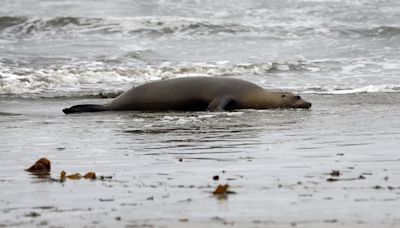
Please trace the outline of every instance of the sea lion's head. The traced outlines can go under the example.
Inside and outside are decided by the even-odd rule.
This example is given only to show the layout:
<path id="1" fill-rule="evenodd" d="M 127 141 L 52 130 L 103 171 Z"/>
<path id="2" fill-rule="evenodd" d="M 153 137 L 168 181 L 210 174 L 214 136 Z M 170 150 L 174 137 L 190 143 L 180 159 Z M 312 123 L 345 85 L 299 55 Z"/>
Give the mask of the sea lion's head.
<path id="1" fill-rule="evenodd" d="M 264 108 L 268 109 L 275 108 L 296 108 L 309 109 L 312 105 L 311 103 L 305 100 L 298 95 L 294 94 L 290 92 L 273 90 L 263 90 L 262 94 L 260 94 L 256 95 L 257 99 L 255 103 L 256 104 L 256 108 Z M 248 96 L 253 99 L 254 99 L 255 96 Z"/>
<path id="2" fill-rule="evenodd" d="M 281 106 L 283 108 L 302 108 L 307 109 L 311 108 L 312 104 L 304 99 L 298 95 L 288 92 L 282 92 L 280 95 L 280 101 L 278 102 Z"/>

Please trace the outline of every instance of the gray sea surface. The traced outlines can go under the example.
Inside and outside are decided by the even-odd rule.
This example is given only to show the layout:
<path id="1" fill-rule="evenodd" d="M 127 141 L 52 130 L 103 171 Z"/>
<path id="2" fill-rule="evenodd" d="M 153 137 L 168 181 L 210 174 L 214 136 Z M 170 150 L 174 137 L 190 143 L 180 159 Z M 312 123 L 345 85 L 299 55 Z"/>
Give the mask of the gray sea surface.
<path id="1" fill-rule="evenodd" d="M 87 0 L 1 0 L 0 19 L 0 227 L 322 227 L 398 227 L 400 223 L 400 156 L 399 152 L 400 138 L 400 2 L 396 0 L 293 0 L 237 1 L 181 0 L 171 1 Z M 82 103 L 106 103 L 117 95 L 133 86 L 156 80 L 192 76 L 234 77 L 251 81 L 266 88 L 291 90 L 314 104 L 310 110 L 239 110 L 231 112 L 108 112 L 65 115 L 61 112 L 63 108 Z M 38 177 L 23 171 L 41 157 L 46 157 L 53 163 L 50 178 Z M 93 171 L 104 179 L 58 181 L 62 170 L 69 174 Z M 221 198 L 211 194 L 219 184 L 228 184 L 234 193 Z"/>

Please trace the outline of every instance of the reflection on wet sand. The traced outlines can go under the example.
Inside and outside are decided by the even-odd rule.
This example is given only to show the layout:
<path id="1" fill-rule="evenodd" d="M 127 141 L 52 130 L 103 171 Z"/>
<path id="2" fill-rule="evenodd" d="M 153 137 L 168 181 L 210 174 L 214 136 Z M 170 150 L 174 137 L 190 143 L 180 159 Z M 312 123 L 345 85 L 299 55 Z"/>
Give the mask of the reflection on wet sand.
<path id="1" fill-rule="evenodd" d="M 393 99 L 392 103 L 380 106 L 365 105 L 352 111 L 354 99 L 369 101 L 380 99 L 378 95 L 361 94 L 357 96 L 313 96 L 314 109 L 305 111 L 283 110 L 256 111 L 252 110 L 217 113 L 200 112 L 196 113 L 143 113 L 135 112 L 125 113 L 111 112 L 91 115 L 61 116 L 58 109 L 65 105 L 63 101 L 50 101 L 32 104 L 28 101 L 13 109 L 11 113 L 25 113 L 22 117 L 0 116 L 0 123 L 2 131 L 0 148 L 2 161 L 0 182 L 2 210 L 17 208 L 1 215 L 10 221 L 5 225 L 14 225 L 19 221 L 24 225 L 40 225 L 40 221 L 49 221 L 49 225 L 76 224 L 75 221 L 128 226 L 145 220 L 151 226 L 166 225 L 172 227 L 182 225 L 179 219 L 190 218 L 185 224 L 191 225 L 192 219 L 198 219 L 206 224 L 222 225 L 227 222 L 246 227 L 254 225 L 261 227 L 272 224 L 287 227 L 293 223 L 311 225 L 318 227 L 328 224 L 355 224 L 354 215 L 359 216 L 361 222 L 375 222 L 389 215 L 393 218 L 398 215 L 393 210 L 398 203 L 398 154 L 397 149 L 399 124 L 394 121 L 400 113 L 397 99 Z M 73 173 L 83 173 L 94 170 L 101 175 L 113 176 L 111 181 L 74 181 L 56 182 L 26 174 L 23 170 L 33 161 L 45 155 L 59 167 Z M 227 184 L 237 193 L 221 201 L 210 195 L 217 186 Z M 383 212 L 376 212 L 377 219 L 370 219 L 370 205 L 378 207 Z M 50 177 L 58 177 L 61 168 L 54 168 Z M 336 170 L 341 176 L 331 176 L 332 170 Z M 48 206 L 56 209 L 36 209 Z M 221 223 L 215 222 L 214 217 L 220 218 Z"/>

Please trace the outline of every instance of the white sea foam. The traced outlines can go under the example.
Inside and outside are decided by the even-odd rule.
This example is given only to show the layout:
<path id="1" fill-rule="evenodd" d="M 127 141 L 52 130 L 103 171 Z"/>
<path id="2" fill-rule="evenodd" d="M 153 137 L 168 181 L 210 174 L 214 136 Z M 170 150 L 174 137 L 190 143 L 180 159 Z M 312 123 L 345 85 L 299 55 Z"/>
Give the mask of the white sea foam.
<path id="1" fill-rule="evenodd" d="M 336 86 L 332 87 L 333 86 L 318 87 L 303 89 L 302 93 L 309 94 L 322 94 L 343 95 L 348 94 L 369 93 L 399 93 L 400 91 L 400 85 L 366 85 L 368 86 L 356 87 L 352 88 Z"/>
<path id="2" fill-rule="evenodd" d="M 215 63 L 198 63 L 173 65 L 168 62 L 155 66 L 155 65 L 132 67 L 124 67 L 122 66 L 110 68 L 101 64 L 86 63 L 76 66 L 66 66 L 57 68 L 49 67 L 43 68 L 11 67 L 0 63 L 0 95 L 8 94 L 13 95 L 46 94 L 46 96 L 58 96 L 68 94 L 95 94 L 103 91 L 107 92 L 126 89 L 132 86 L 155 80 L 195 76 L 227 76 L 250 75 L 263 75 L 275 71 L 302 70 L 307 70 L 307 66 L 300 62 L 258 63 L 244 63 L 234 64 L 227 61 L 222 61 Z"/>
<path id="3" fill-rule="evenodd" d="M 342 73 L 347 73 L 341 78 L 334 75 L 328 75 L 318 71 L 326 71 L 327 61 L 306 62 L 302 61 L 255 63 L 232 63 L 228 61 L 205 63 L 181 63 L 177 65 L 169 62 L 165 62 L 158 65 L 153 65 L 130 67 L 119 66 L 109 67 L 103 64 L 90 62 L 76 63 L 72 66 L 35 68 L 8 65 L 0 63 L 0 96 L 22 96 L 26 97 L 35 96 L 51 97 L 62 96 L 89 96 L 102 94 L 107 97 L 116 95 L 136 85 L 151 81 L 181 77 L 201 76 L 234 77 L 253 76 L 253 81 L 266 87 L 283 88 L 305 93 L 334 94 L 368 93 L 377 92 L 400 92 L 400 86 L 396 83 L 384 85 L 380 79 L 373 81 L 374 84 L 365 84 L 371 81 L 368 77 L 364 79 L 360 77 L 352 78 L 352 71 L 369 64 L 356 64 L 343 67 Z M 394 61 L 387 64 L 383 63 L 382 67 L 393 69 L 395 65 Z M 301 78 L 295 74 L 304 75 L 308 73 L 316 75 L 313 77 Z M 279 78 L 270 79 L 271 75 L 284 74 Z M 388 80 L 397 82 L 390 77 L 395 77 L 389 75 Z M 292 74 L 284 76 L 289 70 Z M 355 83 L 351 83 L 356 79 Z"/>

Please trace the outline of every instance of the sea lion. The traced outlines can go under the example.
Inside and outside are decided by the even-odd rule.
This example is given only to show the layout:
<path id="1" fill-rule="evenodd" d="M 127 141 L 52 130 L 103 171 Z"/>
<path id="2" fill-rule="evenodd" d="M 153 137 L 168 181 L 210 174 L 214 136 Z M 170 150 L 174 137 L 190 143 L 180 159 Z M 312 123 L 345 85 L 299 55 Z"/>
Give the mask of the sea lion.
<path id="1" fill-rule="evenodd" d="M 253 83 L 244 80 L 232 78 L 202 77 L 189 77 L 185 78 L 180 78 L 150 82 L 133 88 L 120 95 L 109 103 L 103 105 L 91 104 L 78 105 L 63 109 L 64 114 L 84 112 L 113 111 L 126 111 L 130 110 L 143 111 L 166 111 L 170 110 L 181 111 L 221 111 L 239 109 L 264 109 L 287 108 L 302 108 L 307 109 L 311 107 L 311 103 L 304 100 L 299 96 L 292 93 L 272 90 L 267 90 Z"/>

